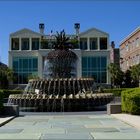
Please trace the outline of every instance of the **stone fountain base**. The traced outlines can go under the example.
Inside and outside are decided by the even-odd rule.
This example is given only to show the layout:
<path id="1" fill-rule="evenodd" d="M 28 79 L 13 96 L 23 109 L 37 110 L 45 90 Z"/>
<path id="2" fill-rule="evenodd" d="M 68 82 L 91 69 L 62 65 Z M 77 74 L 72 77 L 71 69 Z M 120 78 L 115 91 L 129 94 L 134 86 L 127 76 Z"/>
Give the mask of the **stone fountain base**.
<path id="1" fill-rule="evenodd" d="M 97 94 L 87 94 L 83 95 L 78 94 L 74 96 L 71 95 L 67 96 L 49 96 L 42 94 L 43 95 L 31 94 L 12 95 L 10 95 L 9 99 L 11 103 L 18 104 L 20 108 L 23 111 L 27 111 L 46 112 L 59 112 L 78 111 L 91 111 L 95 110 L 95 107 L 100 106 L 106 105 L 108 103 L 113 100 L 113 95 L 110 93 L 99 93 Z"/>
<path id="2" fill-rule="evenodd" d="M 3 115 L 5 115 L 8 116 L 6 115 L 11 116 L 19 116 L 19 106 L 17 105 L 10 105 L 4 104 L 3 113 L 2 111 Z"/>

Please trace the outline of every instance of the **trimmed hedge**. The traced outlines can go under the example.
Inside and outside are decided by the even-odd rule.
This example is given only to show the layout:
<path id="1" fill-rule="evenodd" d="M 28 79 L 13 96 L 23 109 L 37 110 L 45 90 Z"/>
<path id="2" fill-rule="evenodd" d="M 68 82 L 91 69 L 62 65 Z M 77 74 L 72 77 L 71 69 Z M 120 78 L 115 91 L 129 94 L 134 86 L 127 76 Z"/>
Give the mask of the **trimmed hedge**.
<path id="1" fill-rule="evenodd" d="M 20 94 L 24 91 L 20 90 L 8 90 L 2 89 L 4 90 L 0 90 L 0 97 L 2 94 L 3 98 L 8 98 L 10 94 Z"/>
<path id="2" fill-rule="evenodd" d="M 20 94 L 24 91 L 20 90 L 7 90 L 3 89 L 5 90 L 0 90 L 0 114 L 1 114 L 3 110 L 3 106 L 4 98 L 8 98 L 10 94 Z"/>
<path id="3" fill-rule="evenodd" d="M 0 91 L 0 114 L 3 108 L 3 93 L 4 92 Z"/>
<path id="4" fill-rule="evenodd" d="M 121 96 L 122 91 L 127 90 L 127 88 L 117 88 L 115 89 L 104 89 L 103 92 L 106 93 L 113 93 L 115 97 L 116 96 Z"/>
<path id="5" fill-rule="evenodd" d="M 133 88 L 135 89 L 130 89 L 123 91 L 121 96 L 122 102 L 122 111 L 128 113 L 130 113 L 136 115 L 140 115 L 140 88 Z"/>

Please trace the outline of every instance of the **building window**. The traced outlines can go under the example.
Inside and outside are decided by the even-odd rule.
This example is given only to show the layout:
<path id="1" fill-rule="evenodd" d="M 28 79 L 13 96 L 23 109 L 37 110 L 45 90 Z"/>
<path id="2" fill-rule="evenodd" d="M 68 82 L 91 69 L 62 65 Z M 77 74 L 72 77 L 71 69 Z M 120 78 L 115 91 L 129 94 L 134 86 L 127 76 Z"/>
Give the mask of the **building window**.
<path id="1" fill-rule="evenodd" d="M 135 41 L 133 40 L 131 48 L 133 51 L 133 49 L 135 46 Z"/>
<path id="2" fill-rule="evenodd" d="M 39 50 L 39 38 L 32 38 L 32 50 Z"/>
<path id="3" fill-rule="evenodd" d="M 11 50 L 19 50 L 19 38 L 12 38 L 11 41 Z"/>
<path id="4" fill-rule="evenodd" d="M 129 49 L 128 45 L 124 46 L 126 47 L 126 51 L 129 51 Z"/>
<path id="5" fill-rule="evenodd" d="M 138 40 L 138 48 L 140 45 L 140 37 Z"/>
<path id="6" fill-rule="evenodd" d="M 80 38 L 80 49 L 83 50 L 87 50 L 87 38 Z"/>
<path id="7" fill-rule="evenodd" d="M 82 57 L 82 77 L 91 77 L 95 79 L 95 82 L 100 83 L 107 83 L 107 58 L 105 57 Z"/>
<path id="8" fill-rule="evenodd" d="M 102 50 L 106 50 L 107 48 L 107 38 L 100 38 L 100 49 Z"/>
<path id="9" fill-rule="evenodd" d="M 139 47 L 139 38 L 137 38 L 136 41 L 136 47 Z"/>
<path id="10" fill-rule="evenodd" d="M 26 84 L 28 83 L 28 79 L 30 75 L 38 75 L 38 59 L 35 57 L 14 57 L 13 60 L 13 67 L 15 80 L 14 78 L 14 84 Z"/>
<path id="11" fill-rule="evenodd" d="M 22 38 L 21 41 L 21 49 L 24 50 L 29 50 L 29 38 Z"/>
<path id="12" fill-rule="evenodd" d="M 88 65 L 88 61 L 87 57 L 83 57 L 82 60 L 82 70 L 85 71 L 87 70 Z"/>
<path id="13" fill-rule="evenodd" d="M 47 39 L 41 39 L 41 49 L 48 49 L 49 47 L 49 43 Z"/>
<path id="14" fill-rule="evenodd" d="M 136 64 L 139 64 L 139 54 L 137 54 L 136 57 Z"/>
<path id="15" fill-rule="evenodd" d="M 98 48 L 97 42 L 97 38 L 90 38 L 90 50 L 97 50 Z"/>
<path id="16" fill-rule="evenodd" d="M 128 60 L 126 61 L 127 67 L 129 67 L 129 63 Z"/>

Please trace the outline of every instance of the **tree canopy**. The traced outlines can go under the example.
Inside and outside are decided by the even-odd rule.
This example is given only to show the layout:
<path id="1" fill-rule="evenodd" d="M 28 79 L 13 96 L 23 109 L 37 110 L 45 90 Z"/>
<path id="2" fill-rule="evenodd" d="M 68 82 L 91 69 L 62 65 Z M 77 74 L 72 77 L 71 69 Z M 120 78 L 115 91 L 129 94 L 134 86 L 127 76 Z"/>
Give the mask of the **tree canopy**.
<path id="1" fill-rule="evenodd" d="M 133 79 L 134 80 L 139 84 L 140 87 L 140 64 L 132 66 L 130 70 L 131 72 L 131 76 Z"/>
<path id="2" fill-rule="evenodd" d="M 111 85 L 114 86 L 118 86 L 119 84 L 119 87 L 122 83 L 123 79 L 123 73 L 120 68 L 119 66 L 114 63 L 110 63 L 112 64 L 109 64 L 108 69 L 110 73 L 111 77 Z"/>
<path id="3" fill-rule="evenodd" d="M 13 79 L 13 71 L 7 67 L 5 66 L 0 65 L 0 87 L 1 89 L 8 88 L 9 82 L 10 81 Z"/>

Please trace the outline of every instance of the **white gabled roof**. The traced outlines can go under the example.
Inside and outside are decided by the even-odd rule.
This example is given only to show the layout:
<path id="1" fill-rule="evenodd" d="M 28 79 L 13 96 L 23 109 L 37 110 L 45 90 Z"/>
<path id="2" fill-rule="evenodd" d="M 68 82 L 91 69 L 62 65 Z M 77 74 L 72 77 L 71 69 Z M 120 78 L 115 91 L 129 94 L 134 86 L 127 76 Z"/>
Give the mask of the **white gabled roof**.
<path id="1" fill-rule="evenodd" d="M 105 32 L 95 28 L 91 28 L 85 31 L 80 33 L 80 36 L 85 35 L 91 32 L 99 32 L 108 36 L 109 34 Z"/>
<path id="2" fill-rule="evenodd" d="M 10 34 L 10 36 L 16 36 L 24 34 L 29 34 L 37 36 L 39 36 L 46 35 L 44 36 L 49 37 L 49 35 L 42 34 L 38 32 L 36 32 L 26 28 L 24 28 L 22 29 Z M 91 28 L 85 31 L 80 33 L 79 35 L 81 36 L 85 36 L 89 34 L 91 34 L 91 35 L 95 33 L 95 34 L 98 33 L 109 36 L 109 34 L 105 32 L 95 28 Z M 66 35 L 69 36 L 73 37 L 76 35 Z"/>
<path id="3" fill-rule="evenodd" d="M 130 38 L 139 31 L 140 31 L 140 26 L 138 27 L 125 38 L 120 42 L 120 45 L 124 43 L 124 42 Z"/>
<path id="4" fill-rule="evenodd" d="M 36 35 L 41 36 L 42 34 L 31 30 L 26 28 L 24 28 L 22 29 L 10 34 L 10 36 L 15 36 L 19 35 L 23 33 L 30 33 Z"/>

